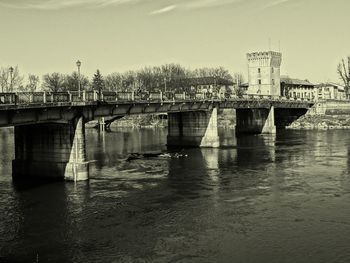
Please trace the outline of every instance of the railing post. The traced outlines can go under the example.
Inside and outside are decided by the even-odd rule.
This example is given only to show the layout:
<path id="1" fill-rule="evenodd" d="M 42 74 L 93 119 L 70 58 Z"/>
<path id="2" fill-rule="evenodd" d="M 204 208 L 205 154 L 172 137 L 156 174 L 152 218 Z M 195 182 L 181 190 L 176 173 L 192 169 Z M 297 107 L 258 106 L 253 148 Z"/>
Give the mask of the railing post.
<path id="1" fill-rule="evenodd" d="M 93 90 L 93 100 L 96 102 L 98 99 L 97 91 Z"/>
<path id="2" fill-rule="evenodd" d="M 135 91 L 132 91 L 131 98 L 132 101 L 136 100 L 135 99 Z"/>
<path id="3" fill-rule="evenodd" d="M 51 103 L 55 102 L 54 101 L 54 94 L 52 92 L 50 98 L 51 96 Z"/>
<path id="4" fill-rule="evenodd" d="M 69 102 L 72 102 L 72 96 L 71 92 L 68 91 L 69 98 Z"/>
<path id="5" fill-rule="evenodd" d="M 46 99 L 47 101 L 46 96 L 46 91 L 44 91 L 43 94 L 43 103 L 46 103 L 47 102 Z"/>
<path id="6" fill-rule="evenodd" d="M 183 92 L 183 99 L 185 102 L 186 98 L 186 92 Z"/>
<path id="7" fill-rule="evenodd" d="M 163 102 L 162 90 L 161 92 L 160 90 L 160 101 Z"/>
<path id="8" fill-rule="evenodd" d="M 35 102 L 34 101 L 34 96 L 32 92 L 29 97 L 30 104 L 31 103 Z"/>
<path id="9" fill-rule="evenodd" d="M 83 90 L 83 94 L 82 99 L 84 101 L 86 101 L 86 92 L 87 91 Z"/>

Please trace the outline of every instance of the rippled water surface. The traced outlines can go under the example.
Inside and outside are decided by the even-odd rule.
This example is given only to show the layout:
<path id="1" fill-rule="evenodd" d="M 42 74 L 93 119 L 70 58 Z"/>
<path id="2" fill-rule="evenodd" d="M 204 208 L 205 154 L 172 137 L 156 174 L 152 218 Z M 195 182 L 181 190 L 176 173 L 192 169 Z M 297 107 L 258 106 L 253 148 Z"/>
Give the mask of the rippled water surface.
<path id="1" fill-rule="evenodd" d="M 350 262 L 350 182 L 349 167 L 350 131 L 305 131 L 281 131 L 275 136 L 249 136 L 236 139 L 232 130 L 221 130 L 221 149 L 192 149 L 178 150 L 185 156 L 177 158 L 161 157 L 126 161 L 128 153 L 166 151 L 166 130 L 118 130 L 103 134 L 87 129 L 87 151 L 89 160 L 95 160 L 90 175 L 90 181 L 76 184 L 60 182 L 26 187 L 14 185 L 11 178 L 11 161 L 14 157 L 12 129 L 0 129 L 0 261 L 23 262 L 291 262 Z"/>

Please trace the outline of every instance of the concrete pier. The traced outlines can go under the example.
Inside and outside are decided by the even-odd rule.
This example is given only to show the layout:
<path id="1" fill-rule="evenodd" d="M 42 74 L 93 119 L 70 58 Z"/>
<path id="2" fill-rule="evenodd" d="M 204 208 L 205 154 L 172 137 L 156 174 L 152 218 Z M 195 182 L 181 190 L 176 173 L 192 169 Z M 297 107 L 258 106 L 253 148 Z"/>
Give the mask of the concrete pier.
<path id="1" fill-rule="evenodd" d="M 188 112 L 168 113 L 168 130 L 167 145 L 170 146 L 207 147 L 220 147 L 217 122 L 217 108 L 213 108 L 212 110 L 208 111 L 196 111 Z"/>
<path id="2" fill-rule="evenodd" d="M 274 112 L 274 108 L 273 106 L 268 109 L 248 109 L 250 108 L 242 109 L 236 109 L 236 134 L 242 134 L 246 133 L 255 134 L 275 134 L 276 130 Z"/>
<path id="3" fill-rule="evenodd" d="M 13 178 L 26 177 L 42 177 L 48 179 L 62 179 L 76 181 L 87 180 L 89 176 L 89 164 L 86 159 L 85 144 L 85 135 L 84 122 L 82 117 L 78 117 L 73 121 L 69 123 L 51 123 L 24 125 L 15 127 L 15 160 L 13 160 Z"/>

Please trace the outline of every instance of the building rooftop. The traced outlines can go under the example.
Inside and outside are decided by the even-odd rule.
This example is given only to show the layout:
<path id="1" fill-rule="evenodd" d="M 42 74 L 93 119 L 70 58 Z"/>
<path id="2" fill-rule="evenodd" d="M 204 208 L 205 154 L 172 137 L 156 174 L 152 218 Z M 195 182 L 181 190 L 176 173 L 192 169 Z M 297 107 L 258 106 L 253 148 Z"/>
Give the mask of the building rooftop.
<path id="1" fill-rule="evenodd" d="M 329 82 L 325 82 L 327 83 L 321 83 L 316 85 L 316 87 L 331 87 L 329 86 L 335 87 L 339 90 L 344 91 L 345 89 L 346 88 L 342 85 L 335 83 Z"/>
<path id="2" fill-rule="evenodd" d="M 283 83 L 291 85 L 304 86 L 314 86 L 316 85 L 312 83 L 307 80 L 308 79 L 304 80 L 296 79 L 284 76 L 283 75 L 280 79 L 280 82 Z"/>

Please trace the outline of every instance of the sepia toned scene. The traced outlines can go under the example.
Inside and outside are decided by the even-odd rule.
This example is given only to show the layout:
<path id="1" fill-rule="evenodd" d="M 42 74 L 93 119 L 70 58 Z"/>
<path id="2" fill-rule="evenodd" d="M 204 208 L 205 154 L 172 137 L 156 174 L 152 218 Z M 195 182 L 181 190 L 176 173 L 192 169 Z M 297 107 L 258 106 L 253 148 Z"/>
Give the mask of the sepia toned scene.
<path id="1" fill-rule="evenodd" d="M 349 2 L 343 0 L 12 0 L 0 0 L 0 237 L 0 262 L 157 262 L 342 263 L 350 262 L 350 37 L 347 33 Z"/>

